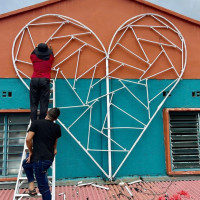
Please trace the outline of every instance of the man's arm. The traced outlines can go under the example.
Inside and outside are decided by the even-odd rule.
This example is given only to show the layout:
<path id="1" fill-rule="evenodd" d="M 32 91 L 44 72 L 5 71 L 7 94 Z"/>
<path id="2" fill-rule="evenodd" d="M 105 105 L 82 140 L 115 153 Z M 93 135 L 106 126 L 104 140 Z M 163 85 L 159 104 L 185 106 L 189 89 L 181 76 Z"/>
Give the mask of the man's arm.
<path id="1" fill-rule="evenodd" d="M 58 138 L 57 138 L 54 145 L 54 155 L 58 154 L 57 153 L 57 144 Z"/>
<path id="2" fill-rule="evenodd" d="M 29 155 L 27 159 L 27 163 L 30 163 L 30 159 L 32 155 L 32 141 L 35 134 L 35 132 L 29 131 L 27 136 L 26 139 L 26 144 L 28 148 L 29 152 Z"/>

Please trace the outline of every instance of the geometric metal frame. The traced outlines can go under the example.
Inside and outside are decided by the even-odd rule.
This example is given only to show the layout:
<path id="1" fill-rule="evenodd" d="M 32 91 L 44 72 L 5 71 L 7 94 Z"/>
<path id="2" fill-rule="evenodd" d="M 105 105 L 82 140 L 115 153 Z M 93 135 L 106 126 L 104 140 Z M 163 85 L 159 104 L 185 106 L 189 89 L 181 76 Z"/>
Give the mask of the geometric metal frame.
<path id="1" fill-rule="evenodd" d="M 54 24 L 57 22 L 39 23 L 37 25 L 37 20 L 51 16 L 60 19 L 59 23 L 60 25 L 46 41 L 47 44 L 50 40 L 54 40 L 65 37 L 70 37 L 69 41 L 55 54 L 55 59 L 60 52 L 64 50 L 69 43 L 74 40 L 78 41 L 83 44 L 70 55 L 65 58 L 51 69 L 57 73 L 53 78 L 56 82 L 58 75 L 63 78 L 79 102 L 79 104 L 63 106 L 55 105 L 62 109 L 85 108 L 85 110 L 69 125 L 59 119 L 57 120 L 61 125 L 71 136 L 81 148 L 92 160 L 108 179 L 113 180 L 116 176 L 116 175 L 137 144 L 152 121 L 170 94 L 180 81 L 186 67 L 187 53 L 185 41 L 179 30 L 167 19 L 159 15 L 151 13 L 147 13 L 131 18 L 121 25 L 115 33 L 112 39 L 107 52 L 103 44 L 94 32 L 86 26 L 76 20 L 62 15 L 52 14 L 43 15 L 36 18 L 31 21 L 23 27 L 14 40 L 12 50 L 12 57 L 14 68 L 18 76 L 24 85 L 29 89 L 29 87 L 24 78 L 30 79 L 30 77 L 17 67 L 21 63 L 31 65 L 28 61 L 18 60 L 18 56 L 25 32 L 27 31 L 34 49 L 36 46 L 32 37 L 29 27 L 33 26 L 42 26 L 48 24 Z M 136 100 L 147 110 L 148 116 L 148 122 L 145 123 L 139 120 L 128 111 L 116 105 L 113 100 L 122 91 L 126 91 L 132 97 Z M 176 78 L 150 99 L 149 92 L 149 79 L 155 76 L 163 75 L 164 73 L 169 71 L 175 74 Z M 137 129 L 141 131 L 137 138 L 129 149 L 128 149 L 112 138 L 112 131 L 117 129 L 120 130 L 132 129 L 133 130 Z M 102 54 L 102 58 L 97 60 L 95 64 L 78 76 L 79 67 L 80 65 L 82 52 L 86 46 L 93 51 Z M 111 121 L 112 117 L 111 112 L 114 108 L 141 124 L 143 127 L 119 127 L 113 127 Z M 88 131 L 87 145 L 84 145 L 74 134 L 71 129 L 86 113 L 90 115 L 88 123 L 89 130 Z M 136 58 L 148 65 L 146 70 L 112 57 L 112 53 L 115 51 L 124 51 L 129 54 L 134 58 Z M 106 111 L 103 124 L 100 129 L 93 126 L 91 117 L 95 113 L 94 108 L 97 103 L 105 100 L 104 104 Z M 143 58 L 135 53 L 131 50 L 121 43 L 121 41 L 126 35 L 127 30 L 131 30 L 134 38 L 135 38 L 144 56 Z M 135 26 L 148 29 L 155 32 L 160 37 L 166 41 L 166 43 L 151 41 L 143 38 L 139 38 L 134 30 Z M 75 68 L 74 79 L 72 83 L 58 66 L 71 59 L 73 55 L 77 55 L 77 60 Z M 161 54 L 165 56 L 171 65 L 168 69 L 164 70 L 145 78 L 144 75 L 153 68 L 153 64 L 157 62 Z M 106 138 L 107 142 L 107 149 L 90 149 L 90 136 L 92 130 L 96 131 L 100 136 Z M 139 76 L 137 81 L 133 81 L 122 77 L 122 78 L 113 76 L 114 73 L 122 69 L 133 69 L 142 72 L 142 76 Z M 147 54 L 142 46 L 142 42 L 150 43 L 158 45 L 161 49 L 161 52 L 151 64 Z M 181 52 L 182 61 L 180 73 L 175 66 L 165 50 L 165 45 Z M 92 72 L 90 84 L 87 90 L 86 98 L 82 98 L 78 91 L 78 81 L 87 74 Z M 84 30 L 79 33 L 69 35 L 55 36 L 66 23 L 76 26 Z M 98 163 L 96 159 L 91 153 L 95 151 L 98 152 L 107 152 L 108 162 L 108 172 Z M 157 28 L 170 30 L 179 37 L 182 45 L 181 47 L 175 44 L 169 39 L 157 30 Z M 123 152 L 127 154 L 114 172 L 112 172 L 112 153 L 119 153 Z M 146 91 L 144 95 L 147 101 L 143 102 L 126 84 L 130 84 L 144 87 Z M 90 97 L 95 87 L 101 84 L 103 82 L 105 82 L 105 92 L 104 94 L 90 100 Z M 151 103 L 161 95 L 167 88 L 169 91 L 162 101 L 157 106 L 155 112 L 151 113 Z M 146 18 L 145 17 L 149 17 L 161 24 L 160 27 L 149 25 L 140 25 L 134 24 Z M 98 47 L 92 44 L 79 38 L 79 36 L 88 34 L 92 36 L 100 44 Z M 105 65 L 105 74 L 100 80 L 95 80 L 96 72 L 102 63 Z M 116 89 L 111 90 L 112 80 L 116 80 L 121 86 Z M 114 63 L 119 65 L 112 71 L 110 67 Z M 120 148 L 118 149 L 112 149 L 112 142 Z M 16 48 L 16 42 L 19 41 L 19 44 Z M 120 46 L 123 50 L 116 49 Z M 117 35 L 120 35 L 117 40 L 116 42 Z"/>
<path id="2" fill-rule="evenodd" d="M 142 14 L 132 18 L 128 20 L 120 26 L 114 35 L 112 39 L 108 50 L 108 54 L 111 54 L 114 49 L 117 45 L 121 46 L 128 52 L 132 54 L 141 60 L 148 63 L 149 67 L 145 70 L 143 70 L 143 74 L 139 77 L 138 84 L 141 84 L 141 80 L 145 73 L 150 69 L 152 65 L 149 61 L 147 56 L 141 44 L 141 41 L 161 45 L 161 52 L 156 58 L 153 62 L 154 63 L 163 52 L 171 65 L 171 67 L 156 74 L 154 74 L 150 77 L 145 78 L 145 86 L 147 89 L 147 106 L 142 102 L 138 98 L 137 100 L 147 108 L 149 116 L 149 121 L 145 125 L 143 129 L 125 157 L 117 169 L 112 176 L 114 178 L 138 142 L 150 124 L 173 90 L 177 85 L 181 79 L 186 67 L 187 59 L 187 53 L 186 44 L 184 38 L 178 29 L 168 20 L 164 17 L 160 15 L 151 13 L 145 13 L 147 14 Z M 168 44 L 159 43 L 157 42 L 148 40 L 137 37 L 137 36 L 133 28 L 134 24 L 145 17 L 149 16 L 162 24 L 162 26 L 156 28 L 152 25 L 134 25 L 139 27 L 143 27 L 149 28 L 155 32 L 164 39 L 170 43 Z M 149 100 L 148 87 L 148 81 L 150 78 L 166 72 L 169 70 L 173 70 L 177 74 L 177 78 L 171 83 L 157 94 Z M 131 29 L 145 57 L 145 60 L 138 56 L 122 45 L 120 43 L 120 41 L 125 34 L 128 29 Z M 165 44 L 166 46 L 171 46 L 171 48 L 175 48 L 181 51 L 182 57 L 182 62 L 181 71 L 179 74 L 177 71 L 171 60 L 167 54 L 164 48 Z M 183 46 L 179 47 L 155 29 L 157 28 L 161 28 L 170 30 L 177 34 L 181 41 L 182 45 Z M 160 95 L 167 89 L 171 88 L 170 89 L 164 99 L 160 103 L 155 111 L 151 116 L 150 111 L 150 103 L 154 100 Z M 113 42 L 116 36 L 121 30 L 124 30 L 117 42 L 113 44 Z M 119 63 L 124 66 L 127 63 L 120 62 L 114 59 L 114 61 Z M 137 97 L 129 91 L 136 99 Z M 125 87 L 126 91 L 129 89 Z M 134 67 L 133 65 L 129 67 Z M 136 70 L 141 70 L 140 68 Z"/>

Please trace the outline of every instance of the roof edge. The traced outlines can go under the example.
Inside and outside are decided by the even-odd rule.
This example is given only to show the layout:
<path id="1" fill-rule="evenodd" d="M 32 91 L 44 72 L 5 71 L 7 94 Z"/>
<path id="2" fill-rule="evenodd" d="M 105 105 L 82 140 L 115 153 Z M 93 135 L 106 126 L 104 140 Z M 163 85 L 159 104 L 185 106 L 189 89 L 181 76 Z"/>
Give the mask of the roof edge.
<path id="1" fill-rule="evenodd" d="M 184 20 L 197 25 L 200 25 L 200 21 L 194 19 L 178 13 L 169 9 L 163 7 L 152 3 L 145 0 L 134 0 L 132 1 L 138 2 L 138 3 L 147 5 L 147 6 L 155 8 L 162 11 L 166 13 L 177 17 Z"/>
<path id="2" fill-rule="evenodd" d="M 194 19 L 183 15 L 171 10 L 158 5 L 152 3 L 145 0 L 132 0 L 134 1 L 144 5 L 146 5 L 150 7 L 154 8 L 166 13 L 177 17 L 181 19 L 197 25 L 200 25 L 200 21 Z M 65 1 L 63 0 L 48 0 L 44 2 L 43 2 L 23 8 L 12 11 L 2 14 L 0 14 L 0 19 L 6 18 L 11 16 L 26 12 L 32 10 L 43 7 L 47 5 L 50 5 L 58 2 Z"/>
<path id="3" fill-rule="evenodd" d="M 6 18 L 11 16 L 19 14 L 32 10 L 43 7 L 47 5 L 49 5 L 59 2 L 64 1 L 62 0 L 49 0 L 39 3 L 29 6 L 22 8 L 12 11 L 6 13 L 0 14 L 0 19 Z"/>

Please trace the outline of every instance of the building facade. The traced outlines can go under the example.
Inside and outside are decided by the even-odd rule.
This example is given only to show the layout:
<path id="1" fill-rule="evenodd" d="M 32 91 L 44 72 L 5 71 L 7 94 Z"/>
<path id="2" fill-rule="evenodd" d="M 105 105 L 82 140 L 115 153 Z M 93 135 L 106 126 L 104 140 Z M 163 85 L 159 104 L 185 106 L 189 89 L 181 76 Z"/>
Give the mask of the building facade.
<path id="1" fill-rule="evenodd" d="M 200 74 L 198 68 L 200 59 L 198 55 L 200 36 L 199 22 L 141 0 L 129 1 L 117 0 L 109 0 L 99 1 L 89 0 L 79 1 L 50 0 L 46 2 L 5 14 L 0 16 L 1 26 L 0 36 L 1 40 L 0 91 L 0 120 L 1 146 L 0 150 L 1 162 L 0 170 L 2 180 L 11 180 L 16 179 L 23 147 L 26 129 L 29 122 L 29 84 L 32 71 L 30 60 L 30 54 L 35 46 L 41 42 L 45 42 L 53 48 L 55 60 L 52 72 L 52 78 L 55 82 L 55 106 L 61 108 L 61 115 L 58 121 L 62 127 L 62 136 L 58 143 L 58 154 L 56 158 L 56 179 L 68 179 L 88 177 L 99 177 L 111 179 L 127 176 L 163 176 L 179 174 L 199 174 L 200 165 L 199 156 L 199 113 L 200 99 L 199 80 Z"/>

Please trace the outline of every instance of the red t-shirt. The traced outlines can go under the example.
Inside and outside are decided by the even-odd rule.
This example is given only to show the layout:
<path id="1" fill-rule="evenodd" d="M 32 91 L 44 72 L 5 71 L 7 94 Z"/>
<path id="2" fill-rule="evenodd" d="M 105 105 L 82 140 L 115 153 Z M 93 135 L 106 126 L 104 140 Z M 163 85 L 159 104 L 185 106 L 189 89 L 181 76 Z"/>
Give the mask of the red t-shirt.
<path id="1" fill-rule="evenodd" d="M 54 60 L 54 56 L 52 55 L 51 54 L 49 60 L 43 60 L 39 58 L 34 54 L 30 54 L 32 55 L 30 57 L 33 64 L 33 67 L 34 71 L 31 78 L 46 78 L 50 79 L 51 75 L 51 70 L 52 64 Z"/>

